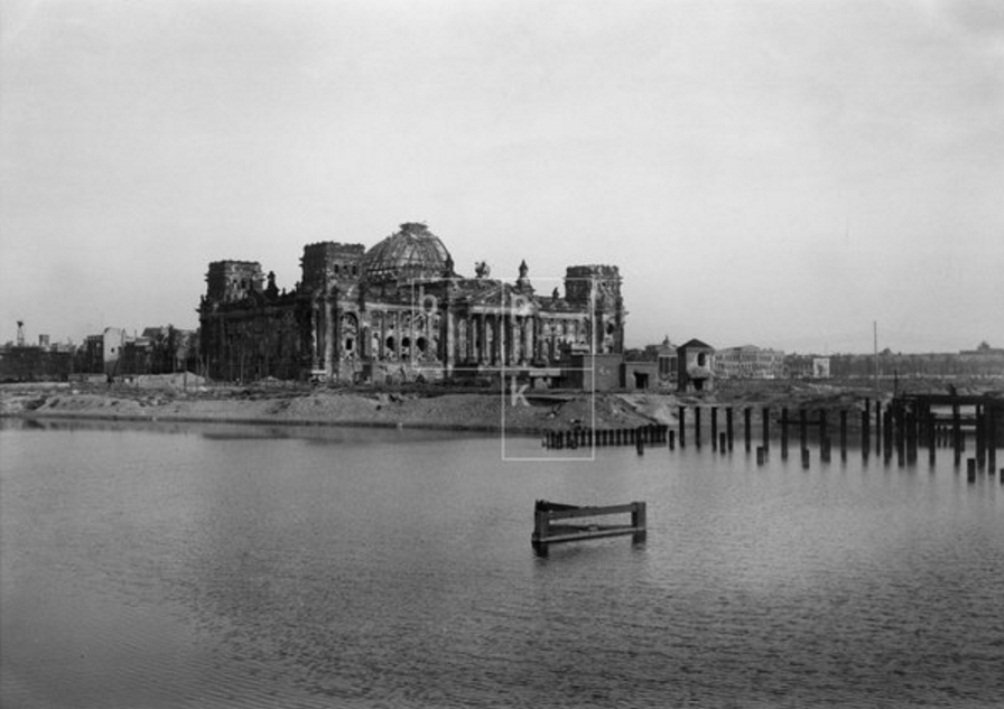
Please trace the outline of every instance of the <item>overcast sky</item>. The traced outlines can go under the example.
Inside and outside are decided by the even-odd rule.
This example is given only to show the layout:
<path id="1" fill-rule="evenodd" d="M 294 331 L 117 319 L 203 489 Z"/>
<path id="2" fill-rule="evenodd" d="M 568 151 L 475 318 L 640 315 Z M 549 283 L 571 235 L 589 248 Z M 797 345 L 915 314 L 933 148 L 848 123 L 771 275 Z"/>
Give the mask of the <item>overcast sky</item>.
<path id="1" fill-rule="evenodd" d="M 966 350 L 984 340 L 1004 348 L 1004 2 L 947 0 L 606 2 L 540 0 L 317 1 L 263 0 L 4 0 L 0 7 L 0 343 L 14 339 L 19 318 L 32 342 L 41 333 L 77 341 L 110 325 L 138 331 L 153 324 L 195 328 L 208 262 L 224 259 L 257 260 L 287 289 L 295 285 L 304 244 L 329 240 L 372 245 L 407 221 L 425 221 L 451 251 L 459 271 L 472 276 L 475 261 L 487 260 L 495 276 L 513 280 L 523 258 L 538 289 L 549 293 L 568 264 L 616 263 L 624 276 L 628 346 L 698 337 L 719 348 L 750 343 L 800 352 L 871 352 L 874 321 L 881 347 L 907 352 Z"/>

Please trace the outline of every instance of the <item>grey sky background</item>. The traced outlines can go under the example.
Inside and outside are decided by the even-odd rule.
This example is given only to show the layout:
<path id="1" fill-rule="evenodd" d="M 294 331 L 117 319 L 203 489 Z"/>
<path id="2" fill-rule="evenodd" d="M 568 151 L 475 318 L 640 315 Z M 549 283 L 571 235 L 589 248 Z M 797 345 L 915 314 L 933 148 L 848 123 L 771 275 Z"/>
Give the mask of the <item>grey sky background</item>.
<path id="1" fill-rule="evenodd" d="M 572 263 L 616 263 L 623 274 L 629 346 L 698 337 L 718 347 L 750 343 L 800 352 L 870 352 L 873 321 L 878 321 L 880 347 L 901 351 L 951 351 L 1004 342 L 1004 5 L 994 0 L 604 2 L 545 0 L 291 2 L 287 0 L 3 1 L 0 17 L 0 342 L 15 339 L 17 319 L 26 320 L 27 337 L 77 341 L 110 325 L 135 330 L 158 324 L 194 329 L 207 264 L 220 259 L 257 260 L 288 290 L 296 284 L 303 245 L 326 240 L 374 244 L 406 221 L 423 221 L 447 244 L 461 274 L 486 259 L 496 277 L 515 279 L 521 258 L 545 293 Z"/>

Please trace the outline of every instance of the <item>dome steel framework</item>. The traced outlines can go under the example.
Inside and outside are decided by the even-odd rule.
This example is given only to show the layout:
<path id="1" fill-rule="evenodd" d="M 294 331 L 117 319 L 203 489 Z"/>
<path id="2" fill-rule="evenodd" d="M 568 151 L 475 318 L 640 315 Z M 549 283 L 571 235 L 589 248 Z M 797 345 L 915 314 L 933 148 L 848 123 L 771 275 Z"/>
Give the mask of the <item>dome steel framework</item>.
<path id="1" fill-rule="evenodd" d="M 406 223 L 401 225 L 400 231 L 382 240 L 367 251 L 362 262 L 363 273 L 370 282 L 398 281 L 415 278 L 421 279 L 438 278 L 452 275 L 452 258 L 442 241 L 422 223 Z"/>

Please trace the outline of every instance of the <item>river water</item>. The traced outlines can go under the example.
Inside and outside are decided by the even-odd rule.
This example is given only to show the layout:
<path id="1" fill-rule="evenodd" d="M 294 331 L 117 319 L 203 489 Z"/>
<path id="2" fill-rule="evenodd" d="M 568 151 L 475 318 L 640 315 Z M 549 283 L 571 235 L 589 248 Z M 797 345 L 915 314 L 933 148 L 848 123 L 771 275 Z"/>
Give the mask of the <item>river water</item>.
<path id="1" fill-rule="evenodd" d="M 0 432 L 0 706 L 28 708 L 309 707 L 998 707 L 1004 705 L 1004 486 L 982 474 L 972 485 L 944 453 L 936 466 L 897 467 L 857 453 L 803 470 L 798 456 L 761 466 L 740 448 L 725 456 L 712 451 L 620 448 L 577 452 L 584 460 L 550 460 L 537 441 L 396 430 L 6 423 Z M 613 504 L 643 499 L 648 505 L 648 541 L 635 545 L 626 537 L 557 546 L 543 559 L 530 549 L 534 502 L 537 498 L 577 504 Z"/>

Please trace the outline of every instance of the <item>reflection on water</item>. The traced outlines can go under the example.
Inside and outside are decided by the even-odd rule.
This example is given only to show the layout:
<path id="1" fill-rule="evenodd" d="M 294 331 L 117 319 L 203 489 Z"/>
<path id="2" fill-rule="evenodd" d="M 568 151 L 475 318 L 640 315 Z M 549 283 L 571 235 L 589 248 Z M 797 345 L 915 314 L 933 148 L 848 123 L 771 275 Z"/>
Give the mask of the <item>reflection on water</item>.
<path id="1" fill-rule="evenodd" d="M 33 707 L 624 706 L 798 707 L 809 706 L 998 706 L 1003 693 L 1004 617 L 999 608 L 1004 572 L 1004 488 L 985 476 L 970 486 L 946 458 L 942 467 L 896 468 L 856 457 L 803 471 L 798 460 L 759 466 L 743 452 L 598 450 L 594 462 L 503 462 L 498 439 L 396 430 L 219 426 L 117 427 L 106 424 L 0 430 L 0 594 L 0 705 Z M 544 560 L 530 550 L 533 501 L 539 498 L 582 504 L 648 501 L 649 541 L 638 547 L 625 538 L 554 547 Z M 510 457 L 542 457 L 538 440 L 507 440 Z"/>

